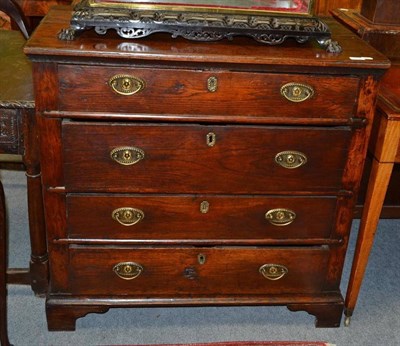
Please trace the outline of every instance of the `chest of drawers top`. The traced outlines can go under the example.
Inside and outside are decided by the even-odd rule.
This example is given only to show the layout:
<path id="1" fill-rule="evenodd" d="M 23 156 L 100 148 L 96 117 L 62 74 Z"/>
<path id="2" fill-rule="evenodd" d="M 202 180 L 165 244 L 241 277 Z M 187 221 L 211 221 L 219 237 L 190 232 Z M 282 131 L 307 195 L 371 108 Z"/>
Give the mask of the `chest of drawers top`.
<path id="1" fill-rule="evenodd" d="M 74 41 L 63 41 L 58 39 L 58 34 L 61 29 L 68 27 L 71 16 L 71 8 L 59 6 L 55 8 L 41 23 L 25 47 L 25 52 L 31 55 L 42 55 L 54 58 L 69 57 L 86 59 L 90 58 L 107 59 L 111 58 L 116 60 L 141 63 L 148 61 L 158 61 L 161 66 L 166 63 L 205 64 L 211 64 L 215 67 L 222 63 L 243 68 L 257 69 L 264 65 L 268 65 L 271 70 L 278 68 L 299 71 L 299 66 L 303 66 L 301 71 L 306 72 L 308 67 L 315 72 L 317 67 L 336 69 L 341 67 L 368 68 L 387 68 L 389 63 L 385 57 L 342 26 L 330 18 L 325 19 L 332 32 L 332 38 L 340 43 L 343 49 L 342 53 L 338 54 L 327 53 L 312 41 L 302 44 L 290 40 L 279 46 L 264 45 L 243 37 L 237 37 L 231 41 L 227 40 L 206 43 L 189 41 L 184 39 L 171 39 L 169 34 L 154 34 L 144 40 L 135 40 L 123 39 L 115 35 L 100 36 L 93 31 L 84 32 Z"/>
<path id="2" fill-rule="evenodd" d="M 232 71 L 273 72 L 328 74 L 352 74 L 351 70 L 355 69 L 354 74 L 371 72 L 371 68 L 379 70 L 388 68 L 390 63 L 386 58 L 346 29 L 331 19 L 325 19 L 333 34 L 333 39 L 338 41 L 343 48 L 343 52 L 339 54 L 327 53 L 312 41 L 302 44 L 290 40 L 279 46 L 264 45 L 243 37 L 237 37 L 232 41 L 224 40 L 206 43 L 189 41 L 182 39 L 172 39 L 166 34 L 155 34 L 143 40 L 125 40 L 115 35 L 100 36 L 93 31 L 85 31 L 74 41 L 63 41 L 58 39 L 58 34 L 62 28 L 68 27 L 71 14 L 70 7 L 56 7 L 41 23 L 25 47 L 25 52 L 33 60 L 68 62 L 74 64 L 116 64 L 127 67 L 176 68 L 190 69 L 194 73 L 183 76 L 197 83 L 198 77 L 193 71 L 200 70 L 220 69 Z M 247 87 L 242 83 L 248 78 L 255 78 L 255 87 L 265 86 L 259 76 L 237 75 L 231 83 L 239 83 L 236 88 L 242 86 L 245 92 Z M 88 70 L 84 71 L 76 70 L 76 74 L 89 73 L 86 78 L 95 90 L 97 81 L 92 79 L 97 70 Z M 327 103 L 340 96 L 340 86 L 332 86 L 331 95 L 324 95 Z M 346 83 L 342 83 L 342 87 L 346 94 Z M 68 70 L 59 73 L 66 74 L 74 71 Z M 165 70 L 166 78 L 172 77 Z M 236 98 L 231 93 L 231 100 Z"/>

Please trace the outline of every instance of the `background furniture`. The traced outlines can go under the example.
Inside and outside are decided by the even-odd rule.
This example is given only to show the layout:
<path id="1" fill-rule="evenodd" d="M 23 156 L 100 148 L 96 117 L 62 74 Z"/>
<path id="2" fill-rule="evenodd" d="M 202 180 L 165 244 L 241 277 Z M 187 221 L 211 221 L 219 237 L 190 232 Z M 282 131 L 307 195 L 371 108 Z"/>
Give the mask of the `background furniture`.
<path id="1" fill-rule="evenodd" d="M 29 37 L 31 29 L 24 14 L 18 4 L 12 0 L 4 0 L 0 1 L 0 11 L 9 15 L 12 19 L 17 25 L 19 29 L 27 40 L 28 36 Z"/>
<path id="2" fill-rule="evenodd" d="M 379 16 L 380 22 L 373 22 L 370 18 L 363 16 L 364 12 L 359 12 L 355 10 L 339 9 L 332 10 L 332 15 L 338 20 L 355 32 L 363 39 L 391 59 L 400 59 L 400 7 L 398 2 L 394 0 L 386 0 L 387 7 L 382 6 L 382 8 L 379 12 L 381 16 L 386 13 L 383 9 L 386 9 L 390 15 L 395 15 L 395 18 L 388 17 L 386 21 Z M 374 14 L 368 13 L 369 17 L 375 18 Z M 369 1 L 364 1 L 364 3 L 369 3 Z"/>
<path id="3" fill-rule="evenodd" d="M 321 15 L 321 16 L 325 15 L 330 15 L 330 11 L 334 9 L 340 8 L 351 9 L 360 10 L 362 0 L 315 0 L 315 11 L 317 15 Z"/>
<path id="4" fill-rule="evenodd" d="M 400 65 L 394 65 L 385 76 L 385 78 L 381 85 L 376 115 L 374 122 L 373 133 L 369 147 L 370 151 L 373 155 L 373 160 L 371 172 L 369 179 L 365 205 L 364 206 L 355 253 L 345 304 L 345 313 L 346 317 L 345 324 L 349 325 L 357 300 L 367 265 L 370 252 L 371 251 L 385 196 L 387 191 L 394 164 L 400 162 L 400 148 L 399 144 L 400 136 Z"/>
<path id="5" fill-rule="evenodd" d="M 345 25 L 378 50 L 390 58 L 392 65 L 398 64 L 400 59 L 400 7 L 398 1 L 386 0 L 380 1 L 364 1 L 361 11 L 344 9 L 336 9 L 332 11 L 333 17 Z M 383 207 L 381 217 L 386 218 L 400 218 L 400 195 L 398 192 L 400 189 L 400 166 L 396 163 L 392 172 Z M 366 167 L 362 181 L 358 204 L 356 211 L 356 217 L 360 217 L 365 199 L 372 162 L 372 157 L 368 157 Z M 377 22 L 371 21 L 376 20 Z"/>
<path id="6" fill-rule="evenodd" d="M 71 4 L 72 0 L 12 0 L 20 7 L 30 26 L 33 30 L 39 23 L 42 18 L 47 14 L 50 8 L 56 5 L 67 5 Z"/>
<path id="7" fill-rule="evenodd" d="M 34 292 L 39 295 L 43 295 L 47 289 L 47 249 L 45 237 L 39 156 L 37 140 L 38 136 L 35 118 L 31 65 L 21 50 L 25 41 L 19 32 L 1 30 L 0 35 L 0 80 L 5 81 L 0 84 L 0 168 L 26 169 L 28 189 L 29 219 L 30 226 L 31 254 L 30 269 L 9 269 L 7 279 L 8 283 L 19 283 L 30 284 Z"/>
<path id="8" fill-rule="evenodd" d="M 105 312 L 111 307 L 204 305 L 286 305 L 292 311 L 304 310 L 316 316 L 319 328 L 340 326 L 343 302 L 339 287 L 357 189 L 360 181 L 379 78 L 389 65 L 388 60 L 334 21 L 329 21 L 334 37 L 345 49 L 339 56 L 327 53 L 311 43 L 299 44 L 293 41 L 280 48 L 261 45 L 245 38 L 211 43 L 196 43 L 159 34 L 142 40 L 128 41 L 112 35 L 100 36 L 91 31 L 82 33 L 76 41 L 64 42 L 57 39 L 57 33 L 68 25 L 71 13 L 68 8 L 59 8 L 49 12 L 28 42 L 25 51 L 34 62 L 34 80 L 41 138 L 41 156 L 51 284 L 46 306 L 49 330 L 74 330 L 76 319 L 90 312 Z M 357 56 L 373 56 L 372 61 L 352 60 Z"/>
<path id="9" fill-rule="evenodd" d="M 399 140 L 399 127 L 398 123 L 399 117 L 400 91 L 399 87 L 400 73 L 400 6 L 397 0 L 375 0 L 371 1 L 363 1 L 361 11 L 339 9 L 332 11 L 333 16 L 391 59 L 392 66 L 385 76 L 380 91 L 376 118 L 373 129 L 375 134 L 370 143 L 371 163 L 365 172 L 363 184 L 364 190 L 362 196 L 365 196 L 365 203 L 362 215 L 360 229 L 345 303 L 346 325 L 349 325 L 357 300 L 361 285 L 367 265 L 379 217 L 391 217 L 400 218 L 400 196 L 399 192 L 400 186 L 400 178 L 397 153 Z"/>

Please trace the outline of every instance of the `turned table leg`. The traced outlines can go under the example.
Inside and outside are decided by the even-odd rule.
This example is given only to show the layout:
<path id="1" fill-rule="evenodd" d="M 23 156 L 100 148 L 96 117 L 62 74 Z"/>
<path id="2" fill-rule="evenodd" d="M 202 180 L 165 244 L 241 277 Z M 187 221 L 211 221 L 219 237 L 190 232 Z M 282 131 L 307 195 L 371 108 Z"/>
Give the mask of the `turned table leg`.
<path id="1" fill-rule="evenodd" d="M 38 136 L 34 109 L 30 109 L 25 111 L 24 118 L 25 154 L 23 158 L 26 169 L 28 196 L 29 232 L 30 232 L 31 250 L 30 270 L 31 286 L 36 295 L 43 296 L 47 292 L 48 284 L 48 258 L 46 237 L 44 215 L 44 210 L 42 193 L 41 174 L 39 154 Z"/>

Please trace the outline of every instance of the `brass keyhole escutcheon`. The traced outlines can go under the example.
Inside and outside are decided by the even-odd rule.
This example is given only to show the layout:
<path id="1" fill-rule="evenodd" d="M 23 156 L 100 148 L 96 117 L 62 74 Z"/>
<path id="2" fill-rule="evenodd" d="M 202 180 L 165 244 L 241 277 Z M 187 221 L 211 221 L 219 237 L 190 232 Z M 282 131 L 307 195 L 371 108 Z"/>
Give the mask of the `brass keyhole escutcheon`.
<path id="1" fill-rule="evenodd" d="M 209 132 L 206 136 L 206 142 L 207 146 L 211 147 L 215 146 L 216 142 L 216 134 L 213 132 Z"/>
<path id="2" fill-rule="evenodd" d="M 212 76 L 208 78 L 207 83 L 207 88 L 209 92 L 216 92 L 218 88 L 218 81 L 217 77 L 213 76 Z"/>
<path id="3" fill-rule="evenodd" d="M 210 205 L 208 201 L 203 201 L 202 203 L 201 201 L 200 208 L 200 212 L 204 214 L 208 213 Z"/>
<path id="4" fill-rule="evenodd" d="M 201 265 L 205 264 L 206 260 L 206 256 L 203 254 L 198 254 L 198 263 Z"/>

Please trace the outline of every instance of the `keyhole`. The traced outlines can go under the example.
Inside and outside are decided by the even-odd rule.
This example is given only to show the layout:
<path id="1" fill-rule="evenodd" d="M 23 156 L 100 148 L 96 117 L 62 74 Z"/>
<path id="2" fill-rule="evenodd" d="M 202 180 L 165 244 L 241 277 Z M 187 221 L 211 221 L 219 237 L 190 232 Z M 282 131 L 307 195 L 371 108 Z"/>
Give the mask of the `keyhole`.
<path id="1" fill-rule="evenodd" d="M 211 132 L 207 134 L 206 139 L 207 144 L 209 147 L 213 147 L 216 143 L 216 137 L 215 133 Z"/>
<path id="2" fill-rule="evenodd" d="M 209 92 L 216 92 L 218 88 L 218 81 L 217 77 L 213 76 L 212 76 L 208 78 L 207 83 L 207 88 Z"/>
<path id="3" fill-rule="evenodd" d="M 201 213 L 205 214 L 208 213 L 209 209 L 209 205 L 210 206 L 208 201 L 203 201 L 202 203 L 201 201 L 200 208 Z"/>
<path id="4" fill-rule="evenodd" d="M 198 261 L 200 265 L 201 263 L 201 265 L 205 263 L 206 261 L 206 256 L 203 254 L 199 254 L 198 257 Z"/>

